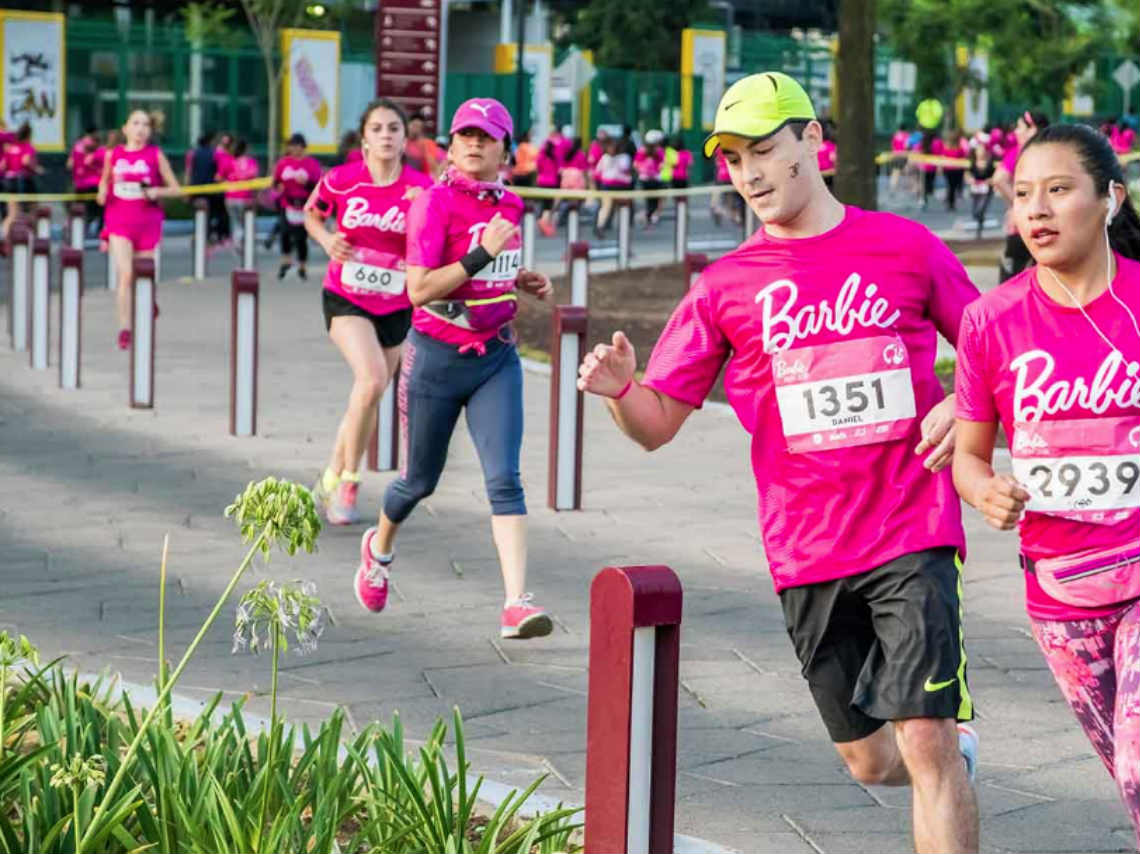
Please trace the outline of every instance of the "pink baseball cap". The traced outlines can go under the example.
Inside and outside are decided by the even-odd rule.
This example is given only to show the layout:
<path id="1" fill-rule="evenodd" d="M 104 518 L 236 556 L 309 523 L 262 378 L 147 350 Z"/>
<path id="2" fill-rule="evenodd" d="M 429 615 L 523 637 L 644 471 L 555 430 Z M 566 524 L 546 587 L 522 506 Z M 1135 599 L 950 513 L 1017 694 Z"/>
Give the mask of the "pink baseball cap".
<path id="1" fill-rule="evenodd" d="M 450 126 L 450 133 L 455 133 L 466 128 L 479 128 L 495 139 L 502 140 L 509 136 L 513 136 L 513 122 L 509 113 L 505 106 L 497 100 L 489 98 L 468 99 L 457 108 Z"/>

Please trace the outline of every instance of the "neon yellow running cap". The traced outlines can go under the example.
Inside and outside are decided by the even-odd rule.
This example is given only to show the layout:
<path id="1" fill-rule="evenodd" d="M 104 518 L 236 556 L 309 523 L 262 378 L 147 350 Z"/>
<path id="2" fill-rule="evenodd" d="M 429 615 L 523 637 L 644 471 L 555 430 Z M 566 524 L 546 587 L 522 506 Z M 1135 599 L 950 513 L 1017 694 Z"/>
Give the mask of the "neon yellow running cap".
<path id="1" fill-rule="evenodd" d="M 714 130 L 704 142 L 704 155 L 710 158 L 718 146 L 720 134 L 729 134 L 751 139 L 761 139 L 775 133 L 791 121 L 809 121 L 817 118 L 810 98 L 800 84 L 791 77 L 780 72 L 763 72 L 745 77 L 734 83 L 722 96 L 715 117 Z"/>

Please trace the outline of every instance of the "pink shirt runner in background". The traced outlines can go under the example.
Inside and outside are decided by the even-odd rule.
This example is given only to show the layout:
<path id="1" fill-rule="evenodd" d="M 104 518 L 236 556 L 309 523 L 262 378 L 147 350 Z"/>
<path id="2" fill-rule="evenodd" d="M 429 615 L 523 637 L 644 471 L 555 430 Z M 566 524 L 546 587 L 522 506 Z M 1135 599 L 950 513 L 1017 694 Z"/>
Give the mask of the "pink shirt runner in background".
<path id="1" fill-rule="evenodd" d="M 659 179 L 661 166 L 664 160 L 664 149 L 658 146 L 651 154 L 648 149 L 643 147 L 636 152 L 633 162 L 638 178 L 643 181 L 655 181 Z"/>
<path id="2" fill-rule="evenodd" d="M 489 193 L 476 195 L 442 182 L 425 189 L 413 202 L 408 215 L 407 244 L 407 265 L 435 269 L 458 261 L 480 243 L 483 230 L 497 212 L 516 225 L 521 221 L 524 207 L 522 199 L 507 190 L 496 199 Z M 486 299 L 515 290 L 517 275 L 521 262 L 521 242 L 516 236 L 489 266 L 448 295 L 449 300 Z M 464 329 L 438 318 L 421 308 L 413 310 L 413 326 L 417 331 L 442 341 L 462 347 L 478 345 L 497 336 L 499 329 L 473 331 Z"/>
<path id="3" fill-rule="evenodd" d="M 591 169 L 596 168 L 604 153 L 604 146 L 596 139 L 590 143 L 588 148 L 587 161 Z"/>
<path id="4" fill-rule="evenodd" d="M 891 145 L 892 151 L 899 153 L 905 153 L 907 149 L 907 141 L 909 137 L 909 132 L 902 130 L 898 130 L 892 137 Z"/>
<path id="5" fill-rule="evenodd" d="M 311 206 L 324 216 L 336 216 L 338 231 L 344 234 L 354 250 L 354 260 L 345 264 L 331 259 L 322 286 L 377 316 L 411 307 L 406 287 L 407 216 L 414 199 L 433 182 L 423 173 L 405 166 L 396 182 L 386 186 L 376 186 L 365 163 L 359 161 L 334 168 L 321 179 Z"/>
<path id="6" fill-rule="evenodd" d="M 554 150 L 552 158 L 547 152 L 547 143 L 540 147 L 538 153 L 536 161 L 536 184 L 540 187 L 554 188 L 559 186 L 559 174 L 562 163 L 562 155 L 557 143 L 553 143 L 553 137 L 550 141 Z"/>
<path id="7" fill-rule="evenodd" d="M 215 146 L 215 153 L 216 174 L 220 180 L 224 180 L 223 176 L 228 172 L 234 156 L 222 146 Z"/>
<path id="8" fill-rule="evenodd" d="M 1119 154 L 1127 153 L 1131 151 L 1135 138 L 1135 131 L 1130 128 L 1126 128 L 1122 130 L 1118 128 L 1114 128 L 1111 135 L 1110 140 L 1113 149 Z"/>
<path id="9" fill-rule="evenodd" d="M 1135 480 L 1122 452 L 1136 463 L 1140 434 L 1140 386 L 1133 375 L 1140 370 L 1140 340 L 1125 310 L 1106 292 L 1085 307 L 1086 318 L 1076 306 L 1058 304 L 1042 290 L 1032 266 L 972 304 L 964 313 L 959 340 L 956 382 L 958 418 L 980 422 L 1000 422 L 1016 456 L 1042 462 L 1041 454 L 1065 439 L 1055 431 L 1078 428 L 1082 452 L 1075 455 L 1080 463 L 1065 474 L 1078 473 L 1071 491 L 1078 502 L 1093 507 L 1118 497 L 1140 499 L 1140 480 Z M 1027 508 L 1020 526 L 1021 551 L 1034 560 L 1136 542 L 1140 531 L 1140 509 L 1115 508 L 1095 523 L 1096 510 L 1039 512 Z M 1027 610 L 1032 617 L 1047 620 L 1083 619 L 1106 615 L 1119 608 L 1085 609 L 1062 603 L 1045 593 L 1032 573 L 1026 573 Z M 1029 506 L 1063 498 L 1071 490 L 1058 478 L 1059 465 L 1047 465 L 1021 478 L 1033 497 Z M 1115 295 L 1140 315 L 1140 263 L 1116 255 Z M 1090 429 L 1096 423 L 1119 429 L 1124 441 L 1114 462 L 1112 453 L 1097 453 Z M 1118 356 L 1100 336 L 1092 323 L 1120 350 Z"/>
<path id="10" fill-rule="evenodd" d="M 693 153 L 686 149 L 680 149 L 677 153 L 677 159 L 673 169 L 673 181 L 689 181 L 689 174 L 693 161 Z"/>
<path id="11" fill-rule="evenodd" d="M 289 207 L 300 208 L 307 200 L 309 195 L 320 179 L 321 175 L 321 167 L 318 161 L 310 156 L 299 158 L 286 156 L 277 161 L 273 175 L 273 185 L 281 185 L 281 197 Z"/>
<path id="12" fill-rule="evenodd" d="M 729 402 L 752 439 L 751 461 L 759 496 L 759 523 L 776 590 L 864 573 L 901 555 L 939 546 L 965 547 L 958 500 L 948 469 L 932 475 L 913 451 L 921 440 L 920 419 L 945 396 L 933 369 L 938 333 L 955 342 L 962 311 L 978 294 L 955 255 L 924 226 L 896 215 L 847 207 L 843 222 L 817 237 L 792 240 L 772 238 L 762 228 L 737 249 L 710 265 L 675 310 L 653 352 L 643 383 L 677 400 L 700 407 L 727 361 L 724 381 Z"/>
<path id="13" fill-rule="evenodd" d="M 75 143 L 71 151 L 73 186 L 78 190 L 83 191 L 97 186 L 101 177 L 102 162 L 96 163 L 95 155 L 98 150 L 94 141 L 88 137 L 83 137 Z"/>
<path id="14" fill-rule="evenodd" d="M 4 171 L 7 176 L 12 177 L 24 176 L 29 177 L 33 175 L 36 162 L 36 150 L 31 142 L 11 142 L 4 149 Z"/>
<path id="15" fill-rule="evenodd" d="M 258 177 L 259 167 L 255 158 L 247 154 L 239 157 L 231 157 L 225 165 L 225 171 L 220 172 L 222 180 L 226 182 L 236 182 L 250 180 Z M 255 190 L 229 190 L 224 193 L 227 200 L 252 202 L 255 196 Z"/>

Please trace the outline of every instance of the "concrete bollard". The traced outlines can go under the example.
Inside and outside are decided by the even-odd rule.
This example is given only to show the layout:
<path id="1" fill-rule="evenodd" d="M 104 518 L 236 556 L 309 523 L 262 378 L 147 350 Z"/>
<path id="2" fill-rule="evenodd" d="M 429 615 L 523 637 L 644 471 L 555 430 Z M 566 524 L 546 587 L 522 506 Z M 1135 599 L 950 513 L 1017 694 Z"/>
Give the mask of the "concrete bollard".
<path id="1" fill-rule="evenodd" d="M 86 207 L 81 203 L 71 203 L 68 208 L 68 213 L 66 239 L 68 247 L 82 251 L 84 249 L 86 233 Z"/>
<path id="2" fill-rule="evenodd" d="M 29 363 L 32 368 L 38 370 L 45 370 L 49 367 L 50 301 L 50 239 L 36 238 L 33 244 L 30 310 L 30 334 Z"/>
<path id="3" fill-rule="evenodd" d="M 632 200 L 624 199 L 616 202 L 618 222 L 618 256 L 617 263 L 618 269 L 625 270 L 630 266 L 633 209 Z"/>
<path id="4" fill-rule="evenodd" d="M 50 240 L 51 234 L 51 209 L 45 205 L 41 205 L 36 208 L 35 213 L 35 236 L 37 239 Z"/>
<path id="5" fill-rule="evenodd" d="M 31 287 L 31 245 L 32 237 L 28 222 L 22 218 L 17 218 L 10 227 L 9 236 L 11 259 L 11 273 L 9 285 L 8 320 L 11 348 L 20 353 L 28 348 Z"/>
<path id="6" fill-rule="evenodd" d="M 259 276 L 255 270 L 234 270 L 231 275 L 230 403 L 230 434 L 236 436 L 252 436 L 256 434 L 257 405 L 259 307 Z"/>
<path id="7" fill-rule="evenodd" d="M 193 278 L 200 281 L 206 277 L 208 228 L 208 204 L 206 199 L 200 196 L 194 199 L 192 248 L 193 260 Z"/>
<path id="8" fill-rule="evenodd" d="M 131 318 L 132 328 L 130 384 L 129 404 L 131 408 L 154 408 L 155 322 L 154 311 L 157 283 L 154 260 L 147 258 L 134 258 L 131 283 Z"/>
<path id="9" fill-rule="evenodd" d="M 242 253 L 243 259 L 243 268 L 247 270 L 256 270 L 256 246 L 257 242 L 256 231 L 256 209 L 252 202 L 242 209 L 243 235 L 243 249 Z"/>
<path id="10" fill-rule="evenodd" d="M 689 206 L 687 197 L 679 196 L 676 200 L 676 213 L 674 259 L 676 263 L 681 263 L 685 258 L 687 253 L 689 220 L 688 215 Z"/>
<path id="11" fill-rule="evenodd" d="M 528 205 L 524 211 L 522 225 L 522 264 L 525 269 L 534 270 L 537 226 L 537 215 Z"/>
<path id="12" fill-rule="evenodd" d="M 701 273 L 709 263 L 708 255 L 696 253 L 687 253 L 684 258 L 686 279 L 688 284 L 688 288 L 692 288 Z"/>
<path id="13" fill-rule="evenodd" d="M 548 506 L 555 510 L 581 510 L 582 447 L 584 396 L 577 388 L 578 368 L 586 346 L 587 324 L 587 309 L 583 306 L 556 306 L 553 313 L 551 352 L 552 361 L 548 474 Z"/>
<path id="14" fill-rule="evenodd" d="M 588 303 L 588 263 L 590 246 L 588 242 L 580 241 L 571 244 L 570 249 L 569 274 L 571 287 L 571 305 L 585 307 Z"/>
<path id="15" fill-rule="evenodd" d="M 580 240 L 580 213 L 581 201 L 570 201 L 567 213 L 567 246 L 571 247 Z"/>
<path id="16" fill-rule="evenodd" d="M 673 854 L 680 639 L 683 591 L 677 575 L 666 566 L 607 567 L 595 576 L 590 590 L 590 627 L 584 851 L 590 854 L 619 851 L 631 854 Z"/>
<path id="17" fill-rule="evenodd" d="M 399 446 L 399 428 L 397 390 L 400 377 L 399 363 L 397 364 L 392 377 L 378 403 L 377 420 L 370 439 L 367 455 L 367 466 L 370 471 L 394 471 L 398 469 Z"/>
<path id="18" fill-rule="evenodd" d="M 60 266 L 59 381 L 60 388 L 72 390 L 80 388 L 80 376 L 83 280 L 83 249 L 66 248 L 61 251 Z"/>

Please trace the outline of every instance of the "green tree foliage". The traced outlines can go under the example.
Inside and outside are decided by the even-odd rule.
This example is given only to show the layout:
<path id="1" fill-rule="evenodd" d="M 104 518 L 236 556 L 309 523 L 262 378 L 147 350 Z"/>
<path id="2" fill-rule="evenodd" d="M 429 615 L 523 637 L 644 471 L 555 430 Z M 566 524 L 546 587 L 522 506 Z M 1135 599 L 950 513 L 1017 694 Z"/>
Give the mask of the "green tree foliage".
<path id="1" fill-rule="evenodd" d="M 1070 76 L 1079 72 L 1101 51 L 1111 47 L 1107 0 L 879 0 L 879 24 L 889 43 L 900 55 L 918 66 L 918 96 L 955 97 L 973 81 L 967 68 L 958 61 L 957 48 L 963 46 L 971 53 L 983 49 L 989 56 L 989 76 L 1005 94 L 1033 106 L 1045 99 L 1060 101 Z"/>
<path id="2" fill-rule="evenodd" d="M 589 4 L 568 15 L 570 39 L 581 48 L 593 50 L 595 64 L 604 67 L 643 70 L 680 70 L 680 31 L 700 21 L 707 21 L 711 16 L 706 0 L 625 0 L 621 3 L 610 0 L 590 0 Z"/>

